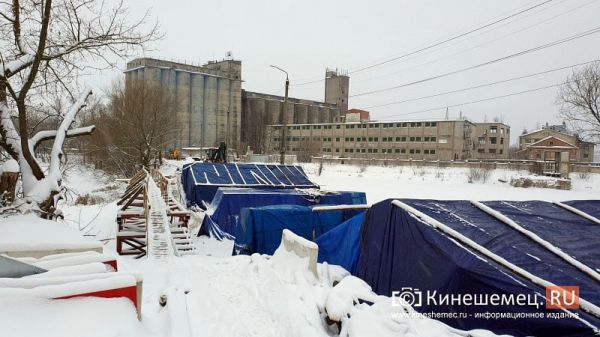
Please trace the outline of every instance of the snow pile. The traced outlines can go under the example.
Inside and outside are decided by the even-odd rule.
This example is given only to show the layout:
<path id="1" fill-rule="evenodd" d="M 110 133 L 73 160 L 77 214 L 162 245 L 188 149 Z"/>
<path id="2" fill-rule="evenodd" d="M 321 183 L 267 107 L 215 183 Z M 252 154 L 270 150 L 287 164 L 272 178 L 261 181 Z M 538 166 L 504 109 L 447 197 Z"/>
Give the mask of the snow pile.
<path id="1" fill-rule="evenodd" d="M 487 337 L 498 336 L 487 330 L 472 330 L 467 332 L 452 328 L 439 321 L 424 317 L 416 312 L 410 306 L 406 306 L 388 297 L 380 297 L 380 299 L 372 305 L 364 304 L 355 305 L 350 312 L 351 318 L 346 321 L 342 328 L 341 337 L 351 336 L 352 337 L 369 337 L 373 336 L 384 337 L 428 337 L 432 336 L 441 337 Z"/>
<path id="2" fill-rule="evenodd" d="M 22 252 L 39 251 L 62 250 L 101 250 L 102 246 L 101 242 L 87 239 L 83 237 L 79 231 L 58 223 L 52 221 L 41 219 L 35 215 L 29 214 L 0 219 L 0 252 Z"/>
<path id="3" fill-rule="evenodd" d="M 352 276 L 347 276 L 340 281 L 336 286 L 332 288 L 327 297 L 325 305 L 326 311 L 329 318 L 335 321 L 344 321 L 351 311 L 354 305 L 359 302 L 359 299 L 375 302 L 377 297 L 372 291 L 371 287 L 366 284 L 363 280 Z"/>
<path id="4" fill-rule="evenodd" d="M 129 299 L 122 298 L 80 298 L 64 300 L 50 300 L 38 298 L 19 296 L 3 296 L 0 302 L 0 325 L 3 331 L 12 337 L 39 336 L 54 337 L 77 336 L 95 337 L 118 336 L 147 336 L 137 318 L 135 308 Z"/>

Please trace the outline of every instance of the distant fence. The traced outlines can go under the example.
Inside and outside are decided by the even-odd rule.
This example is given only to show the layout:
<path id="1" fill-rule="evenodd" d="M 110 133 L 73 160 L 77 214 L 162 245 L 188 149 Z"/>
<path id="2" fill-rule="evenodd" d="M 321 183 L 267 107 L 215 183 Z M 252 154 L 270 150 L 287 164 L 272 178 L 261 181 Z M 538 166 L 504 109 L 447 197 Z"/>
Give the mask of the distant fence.
<path id="1" fill-rule="evenodd" d="M 355 166 L 421 166 L 447 168 L 445 167 L 500 169 L 521 170 L 526 170 L 532 172 L 541 171 L 546 166 L 548 162 L 528 160 L 475 160 L 453 161 L 418 160 L 402 159 L 388 159 L 366 158 L 344 158 L 322 157 L 312 157 L 311 162 L 317 163 L 322 162 L 326 164 L 357 165 Z M 587 163 L 575 162 L 570 164 L 570 172 L 593 173 L 600 173 L 600 163 Z"/>

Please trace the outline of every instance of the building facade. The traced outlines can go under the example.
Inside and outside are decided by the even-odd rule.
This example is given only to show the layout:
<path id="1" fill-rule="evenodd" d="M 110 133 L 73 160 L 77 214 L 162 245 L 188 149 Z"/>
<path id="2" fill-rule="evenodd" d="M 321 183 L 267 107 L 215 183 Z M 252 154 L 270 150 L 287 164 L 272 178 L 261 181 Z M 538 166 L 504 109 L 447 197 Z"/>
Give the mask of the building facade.
<path id="1" fill-rule="evenodd" d="M 509 159 L 510 131 L 510 127 L 504 123 L 494 122 L 492 123 L 475 123 L 475 132 L 476 138 L 474 141 L 474 150 L 472 154 L 472 158 L 479 159 Z"/>
<path id="2" fill-rule="evenodd" d="M 556 126 L 546 126 L 541 129 L 531 132 L 523 134 L 519 137 L 519 151 L 518 153 L 521 158 L 533 160 L 555 160 L 557 153 L 564 152 L 569 152 L 569 160 L 577 162 L 593 162 L 594 158 L 594 150 L 595 144 L 581 140 L 575 135 L 569 132 L 561 125 Z"/>
<path id="3" fill-rule="evenodd" d="M 248 147 L 257 152 L 265 152 L 265 125 L 281 123 L 284 115 L 288 124 L 309 123 L 330 123 L 338 119 L 347 110 L 348 100 L 349 77 L 334 71 L 327 70 L 325 84 L 325 101 L 318 101 L 288 98 L 287 106 L 284 106 L 284 97 L 242 90 L 242 66 L 241 61 L 229 59 L 220 61 L 212 61 L 199 66 L 149 58 L 138 58 L 128 63 L 125 71 L 126 81 L 143 80 L 166 88 L 176 96 L 177 106 L 175 117 L 178 125 L 177 134 L 171 148 L 218 146 L 220 142 L 225 142 L 229 148 L 241 154 Z"/>
<path id="4" fill-rule="evenodd" d="M 406 121 L 384 122 L 374 121 L 339 123 L 299 124 L 288 125 L 287 136 L 287 150 L 289 154 L 296 154 L 299 160 L 308 160 L 311 156 L 326 155 L 337 157 L 360 158 L 389 158 L 437 160 L 445 161 L 471 159 L 473 155 L 476 124 L 466 120 L 440 120 L 436 121 Z M 268 149 L 269 153 L 277 153 L 279 149 L 281 130 L 282 125 L 269 125 L 267 129 Z"/>
<path id="5" fill-rule="evenodd" d="M 222 141 L 235 148 L 239 146 L 241 134 L 241 115 L 242 111 L 241 92 L 241 62 L 234 60 L 225 60 L 217 62 L 210 62 L 201 66 L 197 66 L 148 58 L 141 58 L 130 61 L 125 71 L 126 82 L 140 80 L 166 88 L 175 95 L 177 103 L 176 113 L 174 117 L 177 121 L 177 132 L 172 148 L 217 146 Z"/>

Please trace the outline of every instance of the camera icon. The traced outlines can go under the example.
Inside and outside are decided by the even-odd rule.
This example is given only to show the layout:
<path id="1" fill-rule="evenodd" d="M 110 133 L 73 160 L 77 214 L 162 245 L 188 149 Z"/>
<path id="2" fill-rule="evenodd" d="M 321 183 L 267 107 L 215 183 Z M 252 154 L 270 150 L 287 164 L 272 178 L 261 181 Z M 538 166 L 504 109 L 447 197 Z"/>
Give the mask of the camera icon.
<path id="1" fill-rule="evenodd" d="M 421 290 L 415 288 L 409 287 L 404 287 L 399 291 L 392 291 L 392 306 L 404 306 L 409 305 L 413 307 L 420 307 L 422 304 L 422 294 Z"/>

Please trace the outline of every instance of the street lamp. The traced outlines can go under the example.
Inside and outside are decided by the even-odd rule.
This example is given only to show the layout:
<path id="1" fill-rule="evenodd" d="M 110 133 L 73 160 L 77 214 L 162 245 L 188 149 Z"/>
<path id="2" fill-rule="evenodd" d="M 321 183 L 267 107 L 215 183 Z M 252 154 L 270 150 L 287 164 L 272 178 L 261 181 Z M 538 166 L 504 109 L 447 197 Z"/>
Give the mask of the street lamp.
<path id="1" fill-rule="evenodd" d="M 287 125 L 287 102 L 288 98 L 289 80 L 288 72 L 274 65 L 270 65 L 270 67 L 274 68 L 286 74 L 285 88 L 284 105 L 282 112 L 282 119 L 281 117 L 282 123 L 281 138 L 280 145 L 280 164 L 285 164 L 286 141 Z"/>

